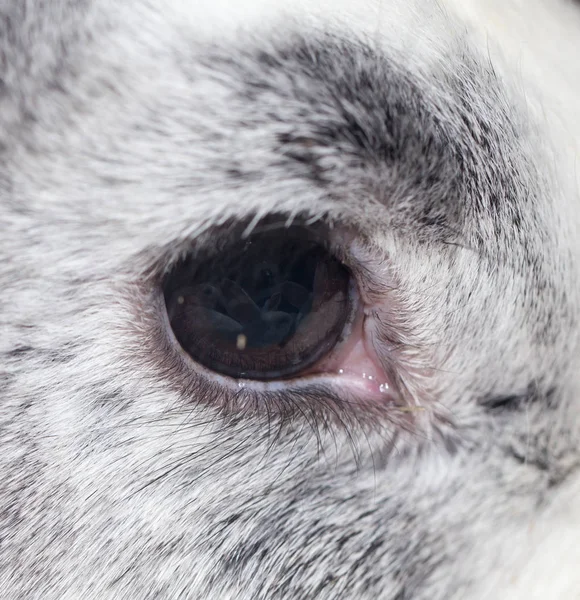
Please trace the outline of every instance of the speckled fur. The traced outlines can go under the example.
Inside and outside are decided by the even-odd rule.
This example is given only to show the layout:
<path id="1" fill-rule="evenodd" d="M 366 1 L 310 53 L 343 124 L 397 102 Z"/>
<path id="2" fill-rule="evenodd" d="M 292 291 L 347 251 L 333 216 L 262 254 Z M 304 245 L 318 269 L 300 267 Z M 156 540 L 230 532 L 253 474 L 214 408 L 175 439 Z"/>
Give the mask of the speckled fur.
<path id="1" fill-rule="evenodd" d="M 175 0 L 4 0 L 0 1 L 0 590 L 5 600 L 286 599 L 480 600 L 580 598 L 580 376 L 579 352 L 580 274 L 580 203 L 577 166 L 580 133 L 580 6 L 567 0 L 423 0 L 308 0 L 217 0 L 208 4 Z M 411 428 L 387 413 L 352 419 L 306 408 L 277 412 L 231 400 L 217 382 L 204 388 L 166 342 L 157 291 L 158 277 L 189 244 L 210 243 L 214 225 L 274 213 L 291 218 L 301 214 L 358 232 L 354 252 L 398 338 L 391 366 L 417 409 Z"/>

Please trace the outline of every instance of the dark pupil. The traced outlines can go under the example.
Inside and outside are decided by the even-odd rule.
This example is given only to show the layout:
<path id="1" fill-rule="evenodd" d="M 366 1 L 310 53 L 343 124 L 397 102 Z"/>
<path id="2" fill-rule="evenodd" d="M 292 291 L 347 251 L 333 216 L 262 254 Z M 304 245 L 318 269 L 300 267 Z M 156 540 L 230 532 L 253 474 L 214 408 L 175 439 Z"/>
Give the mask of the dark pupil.
<path id="1" fill-rule="evenodd" d="M 214 370 L 234 377 L 270 379 L 292 375 L 311 365 L 332 349 L 340 337 L 347 316 L 349 274 L 305 228 L 290 228 L 254 234 L 247 239 L 233 243 L 218 255 L 209 258 L 187 259 L 178 264 L 165 283 L 165 299 L 172 328 L 181 345 L 195 360 Z"/>

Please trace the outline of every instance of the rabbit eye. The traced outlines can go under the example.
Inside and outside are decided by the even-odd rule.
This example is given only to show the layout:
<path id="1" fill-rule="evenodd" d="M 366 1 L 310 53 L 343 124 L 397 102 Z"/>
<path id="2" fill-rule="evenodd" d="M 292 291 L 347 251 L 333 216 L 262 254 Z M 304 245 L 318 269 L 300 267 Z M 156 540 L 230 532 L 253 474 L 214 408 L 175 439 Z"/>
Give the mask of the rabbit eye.
<path id="1" fill-rule="evenodd" d="M 182 348 L 196 361 L 215 372 L 236 378 L 269 380 L 297 375 L 309 368 L 331 351 L 339 340 L 351 311 L 349 295 L 350 273 L 327 249 L 323 241 L 309 229 L 297 226 L 288 228 L 270 228 L 226 244 L 218 254 L 187 257 L 177 264 L 165 280 L 164 297 L 171 327 Z"/>

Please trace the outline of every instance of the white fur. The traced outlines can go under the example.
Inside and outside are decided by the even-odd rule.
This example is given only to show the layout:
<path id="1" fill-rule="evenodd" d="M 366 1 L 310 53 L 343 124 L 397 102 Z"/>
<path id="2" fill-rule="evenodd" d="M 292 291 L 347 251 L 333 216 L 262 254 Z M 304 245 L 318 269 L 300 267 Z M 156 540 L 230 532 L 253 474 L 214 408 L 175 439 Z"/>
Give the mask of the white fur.
<path id="1" fill-rule="evenodd" d="M 0 3 L 0 147 L 0 325 L 0 577 L 4 599 L 283 598 L 570 600 L 580 598 L 580 444 L 580 266 L 580 69 L 580 6 L 564 0 L 444 0 L 440 1 L 360 0 L 67 1 L 30 0 L 23 12 L 9 2 Z M 194 365 L 160 342 L 164 326 L 157 280 L 191 244 L 211 244 L 214 225 L 273 212 L 293 217 L 300 213 L 366 233 L 365 243 L 348 247 L 384 295 L 376 303 L 385 321 L 401 327 L 401 350 L 384 359 L 399 368 L 417 412 L 411 434 L 400 427 L 407 415 L 348 430 L 295 416 L 287 422 L 264 409 L 257 416 L 241 405 L 227 413 L 192 385 Z M 382 104 L 402 98 L 393 121 L 407 119 L 413 91 L 427 116 L 425 128 L 408 123 L 408 152 L 387 166 L 347 138 L 314 146 L 312 159 L 328 178 L 318 185 L 299 161 L 293 163 L 275 143 L 286 135 L 316 139 L 317 127 L 341 124 L 331 77 L 311 56 L 337 38 L 348 45 L 332 66 L 347 80 L 358 68 L 385 75 L 360 106 L 356 94 L 345 104 L 370 140 L 382 106 L 375 94 L 394 86 Z M 447 149 L 455 142 L 483 183 L 476 189 L 451 185 L 460 163 Z M 458 238 L 418 225 L 421 207 L 432 200 Z M 506 410 L 481 408 L 485 399 L 513 396 L 523 399 Z M 276 58 L 283 67 L 266 72 L 258 53 Z M 430 168 L 442 177 L 437 187 L 420 187 Z M 310 60 L 282 52 L 303 42 Z M 416 150 L 432 133 L 433 157 Z M 437 146 L 435 115 L 449 139 Z M 475 144 L 484 123 L 497 135 Z M 375 59 L 357 51 L 359 46 L 373 49 Z M 419 183 L 408 183 L 415 168 Z"/>

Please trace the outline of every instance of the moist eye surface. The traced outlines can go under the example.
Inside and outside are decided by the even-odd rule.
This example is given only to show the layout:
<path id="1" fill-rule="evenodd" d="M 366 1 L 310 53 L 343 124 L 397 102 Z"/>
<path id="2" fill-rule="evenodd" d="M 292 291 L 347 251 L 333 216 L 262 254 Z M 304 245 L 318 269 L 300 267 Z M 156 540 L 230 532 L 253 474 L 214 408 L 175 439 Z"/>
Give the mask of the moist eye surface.
<path id="1" fill-rule="evenodd" d="M 296 226 L 259 231 L 244 239 L 235 238 L 217 254 L 188 256 L 176 265 L 164 282 L 164 297 L 171 327 L 180 345 L 194 360 L 215 372 L 237 378 L 268 380 L 296 375 L 308 368 L 333 349 L 339 340 L 349 315 L 349 272 L 327 249 L 319 237 L 306 228 Z"/>

